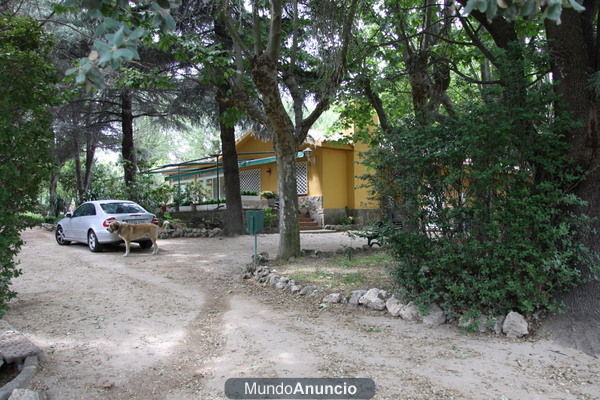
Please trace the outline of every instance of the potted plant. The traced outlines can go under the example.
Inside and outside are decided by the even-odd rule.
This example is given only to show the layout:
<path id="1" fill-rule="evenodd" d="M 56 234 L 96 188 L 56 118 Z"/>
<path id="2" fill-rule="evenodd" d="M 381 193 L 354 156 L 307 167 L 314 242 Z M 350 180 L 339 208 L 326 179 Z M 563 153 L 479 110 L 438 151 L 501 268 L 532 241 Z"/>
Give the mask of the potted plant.
<path id="1" fill-rule="evenodd" d="M 260 193 L 260 194 L 262 198 L 266 199 L 268 204 L 270 208 L 274 207 L 278 197 L 277 193 L 270 191 L 264 191 Z"/>
<path id="2" fill-rule="evenodd" d="M 192 211 L 196 211 L 196 205 L 200 203 L 207 193 L 207 189 L 200 181 L 196 181 L 191 183 L 186 186 L 186 196 L 190 203 Z"/>

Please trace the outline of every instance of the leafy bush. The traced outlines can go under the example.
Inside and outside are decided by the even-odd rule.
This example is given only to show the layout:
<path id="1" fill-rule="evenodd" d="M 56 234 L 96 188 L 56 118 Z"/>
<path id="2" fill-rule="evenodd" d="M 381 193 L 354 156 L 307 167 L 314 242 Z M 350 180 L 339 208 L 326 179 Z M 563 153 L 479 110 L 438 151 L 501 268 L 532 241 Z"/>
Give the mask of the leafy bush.
<path id="1" fill-rule="evenodd" d="M 208 199 L 203 201 L 202 200 L 199 204 L 201 205 L 212 204 L 225 204 L 227 200 L 223 199 Z"/>
<path id="2" fill-rule="evenodd" d="M 181 203 L 183 205 L 200 204 L 208 193 L 208 189 L 200 182 L 196 181 L 186 185 L 184 193 L 184 202 L 188 204 Z"/>
<path id="3" fill-rule="evenodd" d="M 21 272 L 16 266 L 14 259 L 22 244 L 19 232 L 29 224 L 20 214 L 36 207 L 40 184 L 47 176 L 51 169 L 52 119 L 48 109 L 56 103 L 56 75 L 54 69 L 50 64 L 48 55 L 51 48 L 51 40 L 43 33 L 41 25 L 32 19 L 1 14 L 0 19 L 0 150 L 0 238 L 0 317 L 5 313 L 7 302 L 16 295 L 9 289 L 12 278 L 19 276 Z"/>
<path id="4" fill-rule="evenodd" d="M 256 191 L 245 190 L 240 192 L 241 195 L 250 196 L 257 196 L 258 194 L 258 192 Z"/>
<path id="5" fill-rule="evenodd" d="M 375 173 L 370 178 L 380 200 L 385 204 L 392 219 L 400 219 L 405 227 L 399 230 L 386 225 L 381 233 L 397 261 L 395 273 L 398 283 L 407 289 L 412 297 L 424 304 L 436 302 L 451 312 L 461 313 L 470 312 L 504 313 L 510 310 L 529 312 L 539 308 L 556 309 L 555 295 L 581 282 L 580 268 L 593 266 L 593 255 L 577 241 L 575 231 L 583 228 L 586 218 L 573 211 L 583 202 L 566 190 L 581 176 L 564 161 L 567 149 L 559 133 L 569 126 L 565 121 L 550 120 L 543 105 L 530 100 L 526 110 L 494 104 L 489 106 L 473 106 L 442 124 L 425 127 L 410 124 L 383 138 L 380 146 L 371 152 L 367 160 Z"/>
<path id="6" fill-rule="evenodd" d="M 60 214 L 56 216 L 50 215 L 43 217 L 43 222 L 46 223 L 51 224 L 55 224 L 65 216 L 62 214 Z"/>
<path id="7" fill-rule="evenodd" d="M 166 183 L 157 184 L 154 176 L 143 174 L 138 174 L 135 181 L 126 186 L 120 173 L 111 169 L 109 165 L 98 164 L 94 170 L 93 177 L 90 188 L 83 196 L 83 201 L 110 199 L 118 199 L 135 201 L 147 210 L 154 213 L 158 211 L 162 205 L 166 205 L 171 197 L 176 191 L 176 187 L 171 186 Z"/>
<path id="8" fill-rule="evenodd" d="M 266 227 L 272 227 L 277 219 L 277 214 L 272 208 L 268 207 L 267 207 L 263 209 L 264 213 L 264 223 Z"/>
<path id="9" fill-rule="evenodd" d="M 260 191 L 260 196 L 265 199 L 277 199 L 278 197 L 277 193 L 270 191 L 262 191 L 261 193 Z"/>
<path id="10" fill-rule="evenodd" d="M 38 226 L 45 222 L 45 217 L 40 214 L 38 214 L 30 212 L 25 212 L 27 213 L 23 213 L 19 214 L 19 215 L 23 222 L 23 225 L 27 227 L 33 227 Z"/>

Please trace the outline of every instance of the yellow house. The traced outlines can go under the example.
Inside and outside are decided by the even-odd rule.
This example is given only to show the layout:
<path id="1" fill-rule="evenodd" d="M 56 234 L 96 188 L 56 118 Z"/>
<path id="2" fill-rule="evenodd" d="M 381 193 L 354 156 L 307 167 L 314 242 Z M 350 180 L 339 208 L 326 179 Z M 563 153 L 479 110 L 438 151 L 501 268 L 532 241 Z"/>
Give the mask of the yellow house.
<path id="1" fill-rule="evenodd" d="M 300 208 L 308 211 L 313 220 L 321 226 L 341 223 L 344 217 L 352 216 L 359 224 L 369 220 L 379 215 L 379 204 L 369 199 L 368 188 L 363 187 L 365 182 L 359 177 L 367 173 L 367 168 L 361 162 L 361 153 L 368 149 L 367 144 L 357 143 L 351 144 L 326 138 L 319 132 L 310 131 L 306 141 L 298 149 L 296 159 L 297 187 Z M 240 187 L 242 191 L 260 192 L 267 191 L 278 192 L 277 169 L 272 142 L 259 139 L 250 130 L 236 142 L 240 169 Z M 214 198 L 224 197 L 223 177 L 219 157 L 212 158 L 173 165 L 161 171 L 172 185 L 184 185 L 191 182 L 200 181 L 209 189 L 209 197 Z"/>

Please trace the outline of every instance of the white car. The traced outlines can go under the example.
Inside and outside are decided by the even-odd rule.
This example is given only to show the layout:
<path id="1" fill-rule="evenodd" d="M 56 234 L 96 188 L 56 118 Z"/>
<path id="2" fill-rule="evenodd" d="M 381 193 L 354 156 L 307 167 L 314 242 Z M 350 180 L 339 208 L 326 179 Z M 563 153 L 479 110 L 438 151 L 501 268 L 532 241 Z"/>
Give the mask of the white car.
<path id="1" fill-rule="evenodd" d="M 68 213 L 58 222 L 55 233 L 56 242 L 60 245 L 67 245 L 73 242 L 86 243 L 92 252 L 98 252 L 102 250 L 103 244 L 116 243 L 122 241 L 117 234 L 108 232 L 107 228 L 114 221 L 124 222 L 132 224 L 145 223 L 159 224 L 157 217 L 134 202 L 123 200 L 99 200 L 82 203 L 72 214 Z M 143 248 L 150 248 L 153 243 L 149 240 L 140 240 L 139 245 Z"/>

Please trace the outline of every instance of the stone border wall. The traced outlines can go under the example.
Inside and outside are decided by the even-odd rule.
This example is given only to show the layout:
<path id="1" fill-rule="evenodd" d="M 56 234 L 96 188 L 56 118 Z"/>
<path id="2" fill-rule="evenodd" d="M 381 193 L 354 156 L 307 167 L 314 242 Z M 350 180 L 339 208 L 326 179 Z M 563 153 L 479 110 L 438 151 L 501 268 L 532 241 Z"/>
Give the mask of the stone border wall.
<path id="1" fill-rule="evenodd" d="M 262 253 L 255 263 L 248 264 L 242 272 L 242 279 L 253 280 L 258 284 L 276 289 L 293 296 L 301 296 L 321 298 L 320 309 L 332 304 L 342 304 L 357 307 L 361 307 L 386 313 L 393 317 L 409 321 L 418 322 L 431 327 L 449 323 L 447 312 L 436 304 L 431 304 L 427 310 L 421 310 L 413 301 L 403 302 L 384 290 L 375 288 L 355 290 L 348 294 L 337 292 L 329 292 L 312 283 L 301 283 L 282 275 L 277 274 L 264 264 L 268 259 L 268 254 Z M 524 316 L 511 310 L 506 316 L 490 316 L 482 315 L 478 318 L 467 317 L 466 315 L 450 321 L 455 323 L 458 327 L 468 330 L 477 330 L 481 333 L 494 333 L 498 335 L 503 334 L 510 338 L 518 338 L 530 335 L 528 322 Z M 320 257 L 343 253 L 349 250 L 343 248 L 338 251 L 329 253 L 321 253 L 314 250 L 303 250 L 304 256 Z M 351 251 L 369 250 L 365 247 L 352 249 Z"/>

